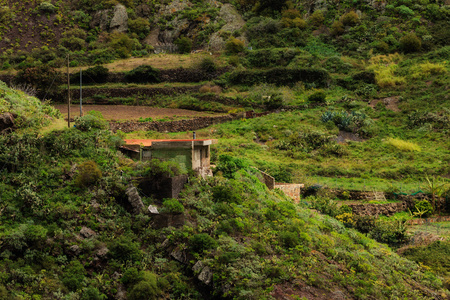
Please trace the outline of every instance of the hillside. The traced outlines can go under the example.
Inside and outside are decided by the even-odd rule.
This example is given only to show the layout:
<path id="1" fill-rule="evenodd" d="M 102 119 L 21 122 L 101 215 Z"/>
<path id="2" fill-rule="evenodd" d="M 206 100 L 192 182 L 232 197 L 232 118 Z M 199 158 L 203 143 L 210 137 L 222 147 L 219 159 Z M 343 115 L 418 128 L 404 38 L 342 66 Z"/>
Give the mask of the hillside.
<path id="1" fill-rule="evenodd" d="M 165 163 L 136 163 L 116 153 L 119 138 L 102 129 L 102 122 L 89 115 L 80 119 L 76 128 L 54 131 L 41 136 L 14 133 L 1 136 L 1 227 L 2 279 L 0 289 L 2 298 L 83 299 L 124 299 L 126 293 L 128 299 L 176 298 L 203 299 L 222 297 L 242 299 L 283 298 L 304 297 L 308 299 L 391 298 L 396 296 L 426 299 L 444 299 L 448 296 L 439 277 L 428 271 L 422 271 L 417 264 L 400 257 L 390 249 L 333 219 L 294 203 L 279 192 L 270 192 L 245 161 L 226 156 L 219 157 L 217 170 L 221 174 L 207 180 L 192 177 L 179 198 L 160 201 L 150 197 L 143 197 L 145 205 L 154 204 L 167 215 L 184 215 L 184 226 L 161 228 L 153 217 L 147 214 L 134 214 L 127 204 L 126 188 L 138 177 L 164 176 L 178 173 L 176 165 Z"/>
<path id="2" fill-rule="evenodd" d="M 448 1 L 288 1 L 258 0 L 214 1 L 207 0 L 175 1 L 122 0 L 28 1 L 0 0 L 0 239 L 0 299 L 450 299 L 450 144 L 450 44 L 450 7 Z M 191 139 L 194 130 L 198 139 L 217 139 L 209 155 L 215 176 L 202 179 L 173 161 L 135 161 L 118 151 L 124 139 Z M 276 182 L 305 184 L 300 201 L 294 201 L 278 189 L 268 189 L 261 171 L 271 174 Z M 163 186 L 174 178 L 188 178 L 180 195 L 168 199 L 149 192 L 147 185 Z M 82 72 L 83 117 L 76 107 L 67 121 L 67 64 L 69 60 L 72 105 L 78 105 L 80 94 L 80 68 Z"/>

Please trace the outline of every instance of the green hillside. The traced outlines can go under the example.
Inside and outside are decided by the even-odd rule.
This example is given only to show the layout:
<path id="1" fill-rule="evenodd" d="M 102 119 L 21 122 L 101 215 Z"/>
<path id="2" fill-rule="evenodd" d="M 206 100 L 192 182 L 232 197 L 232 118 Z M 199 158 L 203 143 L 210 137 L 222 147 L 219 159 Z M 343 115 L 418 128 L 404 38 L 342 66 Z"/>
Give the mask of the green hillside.
<path id="1" fill-rule="evenodd" d="M 450 103 L 449 99 L 450 13 L 448 1 L 288 1 L 258 0 L 214 1 L 81 0 L 73 1 L 0 1 L 0 212 L 0 299 L 450 299 L 448 220 L 450 212 Z M 119 129 L 113 133 L 108 126 L 111 118 L 95 110 L 67 122 L 53 104 L 67 102 L 67 64 L 69 60 L 72 103 L 79 102 L 79 71 L 83 69 L 83 103 L 105 105 L 110 111 L 120 105 L 185 109 L 232 115 L 233 121 L 182 132 L 148 131 L 135 128 L 162 128 L 173 120 L 185 130 L 181 116 L 114 120 Z M 203 179 L 181 169 L 175 162 L 135 162 L 118 151 L 125 138 L 190 139 L 194 130 L 198 138 L 217 139 L 211 150 L 214 177 Z M 138 184 L 143 180 L 150 182 L 183 174 L 190 177 L 177 199 L 161 199 L 146 193 Z M 268 190 L 258 169 L 269 173 L 277 182 L 306 184 L 298 204 L 277 189 Z M 354 206 L 398 205 L 404 204 L 403 211 L 383 215 L 358 214 Z M 156 206 L 160 215 L 134 210 L 129 200 L 131 191 L 137 191 L 145 207 Z M 384 192 L 385 199 L 361 199 L 356 193 Z M 431 224 L 420 219 L 428 217 L 440 222 Z"/>

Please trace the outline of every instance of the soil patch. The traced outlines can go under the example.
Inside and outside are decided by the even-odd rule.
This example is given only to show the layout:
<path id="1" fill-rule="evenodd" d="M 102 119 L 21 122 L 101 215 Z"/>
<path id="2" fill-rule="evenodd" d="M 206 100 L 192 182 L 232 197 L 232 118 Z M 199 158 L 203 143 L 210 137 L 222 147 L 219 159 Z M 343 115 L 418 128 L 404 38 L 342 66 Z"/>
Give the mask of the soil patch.
<path id="1" fill-rule="evenodd" d="M 350 140 L 350 141 L 363 142 L 364 140 L 357 134 L 350 132 L 343 131 L 339 131 L 339 133 L 335 140 L 336 140 L 337 143 L 345 143 Z"/>
<path id="2" fill-rule="evenodd" d="M 370 106 L 374 109 L 379 102 L 381 102 L 385 105 L 386 109 L 388 109 L 395 112 L 399 112 L 402 111 L 398 108 L 398 104 L 400 101 L 400 96 L 393 96 L 395 97 L 390 97 L 379 99 L 373 99 L 373 100 L 369 102 L 369 106 Z"/>
<path id="3" fill-rule="evenodd" d="M 208 113 L 182 109 L 158 108 L 146 106 L 137 106 L 115 105 L 83 105 L 83 114 L 93 110 L 101 112 L 104 118 L 111 121 L 126 120 L 135 121 L 141 118 L 145 119 L 146 118 L 159 119 L 168 117 L 176 119 L 183 118 L 192 118 L 208 116 L 216 116 L 219 114 Z M 67 105 L 63 104 L 54 105 L 54 107 L 61 111 L 64 117 L 67 118 Z M 78 105 L 71 105 L 71 117 L 79 116 L 80 111 Z"/>

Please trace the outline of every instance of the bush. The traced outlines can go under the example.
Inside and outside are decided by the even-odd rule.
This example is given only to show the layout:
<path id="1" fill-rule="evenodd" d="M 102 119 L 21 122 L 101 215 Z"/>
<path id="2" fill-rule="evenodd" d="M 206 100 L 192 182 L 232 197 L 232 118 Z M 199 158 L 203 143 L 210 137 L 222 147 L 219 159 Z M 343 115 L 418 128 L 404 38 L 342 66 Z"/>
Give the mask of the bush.
<path id="1" fill-rule="evenodd" d="M 128 27 L 130 32 L 137 34 L 139 38 L 144 39 L 150 31 L 150 23 L 147 19 L 139 17 L 139 18 L 133 20 L 131 19 L 128 20 Z"/>
<path id="2" fill-rule="evenodd" d="M 396 220 L 379 219 L 375 222 L 375 226 L 370 232 L 370 237 L 378 241 L 379 242 L 388 244 L 392 246 L 398 245 L 402 243 L 406 240 L 407 236 L 406 229 L 406 220 Z"/>
<path id="3" fill-rule="evenodd" d="M 183 54 L 188 53 L 190 53 L 192 49 L 192 40 L 186 37 L 182 37 L 175 40 L 174 44 L 178 46 L 178 52 Z"/>
<path id="4" fill-rule="evenodd" d="M 163 212 L 179 214 L 184 212 L 184 206 L 176 199 L 165 199 L 163 202 L 163 208 L 161 212 Z"/>
<path id="5" fill-rule="evenodd" d="M 29 85 L 36 89 L 36 96 L 41 99 L 52 94 L 57 92 L 59 90 L 58 86 L 63 82 L 61 73 L 54 68 L 45 65 L 33 68 L 27 68 L 18 72 L 13 81 L 17 84 L 22 84 Z"/>
<path id="6" fill-rule="evenodd" d="M 190 248 L 191 248 L 193 252 L 200 253 L 206 250 L 212 249 L 216 248 L 218 244 L 216 240 L 209 235 L 205 233 L 199 233 L 201 234 L 196 234 L 190 238 L 189 242 Z"/>
<path id="7" fill-rule="evenodd" d="M 300 69 L 294 69 L 280 67 L 267 70 L 253 70 L 235 71 L 229 74 L 228 79 L 229 83 L 235 85 L 252 85 L 264 83 L 274 84 L 280 86 L 286 86 L 301 81 L 309 83 L 314 83 L 319 86 L 324 86 L 328 82 L 329 76 L 328 72 L 326 70 L 310 68 Z"/>
<path id="8" fill-rule="evenodd" d="M 213 73 L 217 70 L 217 66 L 213 59 L 210 57 L 205 57 L 197 64 L 196 68 L 208 73 Z"/>
<path id="9" fill-rule="evenodd" d="M 101 119 L 96 116 L 89 114 L 86 115 L 81 117 L 80 117 L 75 120 L 75 128 L 81 131 L 89 131 L 92 129 L 105 129 L 108 127 L 108 123 L 104 120 Z"/>
<path id="10" fill-rule="evenodd" d="M 107 299 L 107 296 L 99 291 L 97 288 L 93 287 L 89 287 L 85 289 L 84 290 L 82 294 L 81 299 L 82 300 L 103 300 Z"/>
<path id="11" fill-rule="evenodd" d="M 344 25 L 341 21 L 334 21 L 331 27 L 331 34 L 335 36 L 343 34 L 345 32 Z"/>
<path id="12" fill-rule="evenodd" d="M 75 260 L 70 262 L 70 263 L 64 271 L 63 275 L 62 276 L 62 281 L 65 286 L 71 291 L 75 291 L 81 288 L 85 277 L 86 272 L 84 266 L 77 260 Z"/>
<path id="13" fill-rule="evenodd" d="M 417 37 L 415 33 L 409 33 L 401 38 L 400 41 L 400 48 L 401 48 L 403 52 L 407 53 L 416 52 L 420 50 L 422 44 L 420 38 Z"/>
<path id="14" fill-rule="evenodd" d="M 140 83 L 159 83 L 160 81 L 159 74 L 159 70 L 152 67 L 148 65 L 142 65 L 126 73 L 124 78 L 127 82 Z"/>
<path id="15" fill-rule="evenodd" d="M 416 203 L 415 206 L 416 211 L 412 213 L 415 215 L 417 215 L 420 217 L 426 217 L 430 216 L 433 212 L 434 210 L 432 205 L 429 201 L 425 200 L 421 200 Z"/>
<path id="16" fill-rule="evenodd" d="M 82 72 L 83 77 L 82 79 L 83 83 L 103 83 L 107 82 L 109 74 L 109 70 L 106 68 L 102 66 L 96 66 L 87 69 Z"/>
<path id="17" fill-rule="evenodd" d="M 220 155 L 217 164 L 215 171 L 220 171 L 225 178 L 233 178 L 235 172 L 241 169 L 249 167 L 249 163 L 241 158 L 233 157 L 229 155 Z"/>
<path id="18" fill-rule="evenodd" d="M 110 254 L 113 258 L 123 262 L 130 261 L 136 261 L 142 258 L 142 253 L 137 242 L 133 242 L 130 237 L 122 236 L 119 238 L 114 240 L 108 248 L 110 249 Z"/>
<path id="19" fill-rule="evenodd" d="M 308 96 L 308 101 L 318 103 L 325 103 L 326 101 L 326 93 L 324 91 L 320 90 L 319 90 Z"/>
<path id="20" fill-rule="evenodd" d="M 157 276 L 150 272 L 146 271 L 142 271 L 140 274 L 141 280 L 133 286 L 128 294 L 128 299 L 132 300 L 153 299 L 158 299 L 158 295 L 161 293 L 157 285 Z"/>
<path id="21" fill-rule="evenodd" d="M 242 52 L 245 50 L 245 46 L 244 41 L 240 40 L 236 38 L 232 37 L 226 42 L 225 46 L 225 50 L 227 54 L 234 54 Z"/>
<path id="22" fill-rule="evenodd" d="M 56 7 L 50 2 L 43 2 L 39 5 L 38 10 L 41 12 L 47 14 L 51 14 L 55 12 L 56 11 Z"/>
<path id="23" fill-rule="evenodd" d="M 216 203 L 220 203 L 223 202 L 240 204 L 243 202 L 241 193 L 240 189 L 236 186 L 231 184 L 231 182 L 230 181 L 230 185 L 219 185 L 212 188 L 213 198 Z"/>
<path id="24" fill-rule="evenodd" d="M 323 12 L 321 10 L 317 10 L 312 13 L 314 14 L 311 14 L 308 20 L 308 22 L 312 25 L 317 27 L 322 25 L 324 23 L 325 19 Z"/>
<path id="25" fill-rule="evenodd" d="M 97 164 L 93 161 L 87 161 L 85 162 L 84 162 L 78 166 L 78 173 L 75 179 L 75 184 L 78 186 L 82 187 L 89 186 L 97 182 L 98 181 L 102 178 L 102 173 Z"/>
<path id="26" fill-rule="evenodd" d="M 353 26 L 359 23 L 359 17 L 355 11 L 351 11 L 341 16 L 340 20 L 344 26 Z"/>

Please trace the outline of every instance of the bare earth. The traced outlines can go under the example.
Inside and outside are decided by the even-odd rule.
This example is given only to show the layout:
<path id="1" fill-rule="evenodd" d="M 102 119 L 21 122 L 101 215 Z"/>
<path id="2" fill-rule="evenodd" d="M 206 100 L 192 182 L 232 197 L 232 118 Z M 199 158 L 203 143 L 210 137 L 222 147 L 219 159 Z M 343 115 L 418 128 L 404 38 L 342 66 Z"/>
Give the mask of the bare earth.
<path id="1" fill-rule="evenodd" d="M 89 111 L 93 110 L 101 112 L 103 116 L 106 120 L 116 121 L 121 120 L 137 120 L 140 118 L 151 118 L 155 120 L 167 117 L 176 119 L 183 118 L 191 118 L 205 116 L 211 116 L 216 115 L 210 113 L 193 111 L 184 109 L 158 108 L 145 106 L 109 105 L 83 105 L 83 114 L 85 114 Z M 76 105 L 71 105 L 70 109 L 71 113 L 71 119 L 76 116 L 80 116 L 80 108 Z M 67 105 L 61 104 L 53 106 L 63 113 L 64 118 L 67 118 Z"/>

